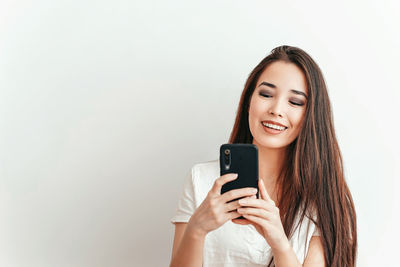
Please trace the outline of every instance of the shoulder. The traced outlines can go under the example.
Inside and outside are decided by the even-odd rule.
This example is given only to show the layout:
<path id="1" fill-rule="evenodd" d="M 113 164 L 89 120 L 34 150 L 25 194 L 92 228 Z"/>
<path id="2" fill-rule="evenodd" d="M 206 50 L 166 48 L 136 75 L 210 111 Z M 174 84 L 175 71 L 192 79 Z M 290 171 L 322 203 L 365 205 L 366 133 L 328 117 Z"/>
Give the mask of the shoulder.
<path id="1" fill-rule="evenodd" d="M 192 172 L 196 172 L 205 173 L 211 172 L 215 173 L 216 171 L 219 172 L 219 160 L 213 160 L 209 161 L 197 163 L 192 167 Z"/>
<path id="2" fill-rule="evenodd" d="M 214 180 L 219 177 L 220 169 L 218 160 L 212 160 L 210 161 L 198 163 L 193 166 L 191 171 L 192 173 L 192 178 L 194 181 L 201 180 Z"/>
<path id="3" fill-rule="evenodd" d="M 210 161 L 198 163 L 194 165 L 193 166 L 191 170 L 191 176 L 194 187 L 201 192 L 208 192 L 209 190 L 212 186 L 214 182 L 220 175 L 220 173 L 219 160 L 212 160 Z"/>

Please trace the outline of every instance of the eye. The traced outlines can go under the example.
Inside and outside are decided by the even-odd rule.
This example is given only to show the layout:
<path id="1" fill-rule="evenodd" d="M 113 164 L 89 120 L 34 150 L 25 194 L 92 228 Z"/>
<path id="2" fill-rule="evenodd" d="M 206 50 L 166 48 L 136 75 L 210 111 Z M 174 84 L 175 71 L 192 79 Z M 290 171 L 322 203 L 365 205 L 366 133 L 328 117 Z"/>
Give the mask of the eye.
<path id="1" fill-rule="evenodd" d="M 260 95 L 264 97 L 268 98 L 272 97 L 270 94 L 262 92 L 260 92 Z"/>
<path id="2" fill-rule="evenodd" d="M 303 102 L 297 101 L 288 101 L 292 104 L 298 106 L 302 106 L 305 104 Z"/>

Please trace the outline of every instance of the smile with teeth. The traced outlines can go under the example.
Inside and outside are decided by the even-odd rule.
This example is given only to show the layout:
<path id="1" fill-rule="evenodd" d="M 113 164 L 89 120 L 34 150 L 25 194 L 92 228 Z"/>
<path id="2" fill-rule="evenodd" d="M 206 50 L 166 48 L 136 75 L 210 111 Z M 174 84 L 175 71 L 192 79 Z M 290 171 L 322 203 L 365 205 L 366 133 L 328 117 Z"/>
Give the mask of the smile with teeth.
<path id="1" fill-rule="evenodd" d="M 268 123 L 264 122 L 261 123 L 266 127 L 277 130 L 282 131 L 286 129 L 288 127 L 284 127 Z"/>

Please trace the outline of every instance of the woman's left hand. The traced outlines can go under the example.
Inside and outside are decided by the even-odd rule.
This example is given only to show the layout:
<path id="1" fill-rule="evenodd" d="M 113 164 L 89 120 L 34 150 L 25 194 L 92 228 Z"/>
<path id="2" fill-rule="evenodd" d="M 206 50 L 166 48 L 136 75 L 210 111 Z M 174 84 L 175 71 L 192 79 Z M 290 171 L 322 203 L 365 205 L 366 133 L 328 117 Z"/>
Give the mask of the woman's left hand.
<path id="1" fill-rule="evenodd" d="M 254 225 L 257 231 L 262 235 L 273 250 L 284 251 L 290 247 L 290 245 L 284 230 L 280 217 L 279 208 L 275 206 L 275 202 L 270 198 L 262 180 L 263 179 L 259 179 L 259 189 L 261 198 L 257 199 L 248 197 L 238 200 L 241 207 L 237 209 L 238 213 L 242 215 L 245 219 L 233 219 L 232 222 L 243 225 L 250 224 Z"/>

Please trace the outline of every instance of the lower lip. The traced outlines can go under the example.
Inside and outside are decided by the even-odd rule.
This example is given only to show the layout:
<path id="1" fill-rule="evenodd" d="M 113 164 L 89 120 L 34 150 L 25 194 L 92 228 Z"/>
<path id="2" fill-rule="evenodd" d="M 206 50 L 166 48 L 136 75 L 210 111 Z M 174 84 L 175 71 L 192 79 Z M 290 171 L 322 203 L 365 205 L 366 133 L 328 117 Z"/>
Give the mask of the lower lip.
<path id="1" fill-rule="evenodd" d="M 264 131 L 265 131 L 270 134 L 277 135 L 275 134 L 279 134 L 285 131 L 286 129 L 281 131 L 279 130 L 272 129 L 267 127 L 262 124 L 262 125 L 264 129 Z"/>

